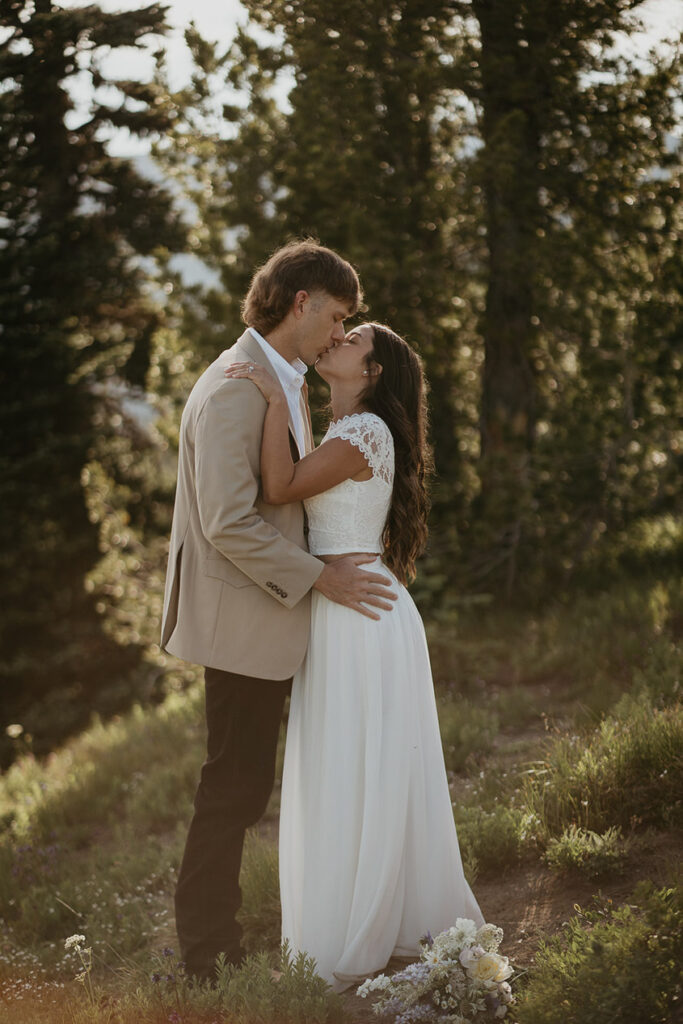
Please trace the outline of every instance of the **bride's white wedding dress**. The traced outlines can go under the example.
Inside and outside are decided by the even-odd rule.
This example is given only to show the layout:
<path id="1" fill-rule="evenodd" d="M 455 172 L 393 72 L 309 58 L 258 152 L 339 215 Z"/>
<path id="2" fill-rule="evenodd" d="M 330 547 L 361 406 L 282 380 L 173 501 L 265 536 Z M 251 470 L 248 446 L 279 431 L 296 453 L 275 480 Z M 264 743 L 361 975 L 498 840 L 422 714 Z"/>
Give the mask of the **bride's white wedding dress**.
<path id="1" fill-rule="evenodd" d="M 279 846 L 283 936 L 294 952 L 304 950 L 316 960 L 319 974 L 339 991 L 385 967 L 391 956 L 418 956 L 420 937 L 429 930 L 434 935 L 466 916 L 480 926 L 485 920 L 464 876 L 444 764 L 427 646 L 422 621 L 410 595 L 379 559 L 364 568 L 389 575 L 399 596 L 391 611 L 380 611 L 376 622 L 313 591 L 311 637 L 306 659 L 293 682 L 283 773 Z M 374 474 L 368 481 L 348 480 L 305 502 L 309 523 L 309 548 L 314 555 L 383 551 L 382 534 L 390 504 L 394 472 L 393 438 L 384 420 L 371 413 L 359 413 L 334 422 L 323 439 L 346 438 L 364 453 Z"/>

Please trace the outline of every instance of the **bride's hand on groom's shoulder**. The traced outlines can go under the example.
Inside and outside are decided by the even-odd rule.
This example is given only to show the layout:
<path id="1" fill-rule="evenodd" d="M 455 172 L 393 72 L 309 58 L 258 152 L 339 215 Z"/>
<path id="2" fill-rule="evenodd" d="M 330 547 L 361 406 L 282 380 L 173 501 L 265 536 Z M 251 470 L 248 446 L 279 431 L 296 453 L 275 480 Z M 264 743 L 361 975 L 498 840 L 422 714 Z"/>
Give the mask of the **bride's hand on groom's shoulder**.
<path id="1" fill-rule="evenodd" d="M 229 379 L 246 378 L 253 382 L 259 389 L 269 403 L 274 400 L 287 401 L 279 381 L 262 366 L 256 363 L 236 362 L 227 367 L 224 371 L 225 376 Z"/>

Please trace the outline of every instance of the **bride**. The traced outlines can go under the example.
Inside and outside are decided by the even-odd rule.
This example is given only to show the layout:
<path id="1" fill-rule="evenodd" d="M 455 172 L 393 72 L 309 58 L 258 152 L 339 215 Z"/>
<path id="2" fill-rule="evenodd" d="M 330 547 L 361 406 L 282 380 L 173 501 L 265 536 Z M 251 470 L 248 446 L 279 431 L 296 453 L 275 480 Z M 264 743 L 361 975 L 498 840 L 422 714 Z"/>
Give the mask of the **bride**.
<path id="1" fill-rule="evenodd" d="M 303 499 L 309 521 L 309 551 L 326 562 L 354 553 L 376 554 L 379 569 L 390 575 L 399 599 L 385 611 L 354 610 L 313 593 L 311 634 L 307 657 L 293 680 L 283 775 L 279 839 L 282 935 L 295 953 L 302 950 L 315 958 L 319 974 L 339 992 L 384 968 L 391 957 L 417 957 L 421 935 L 441 932 L 463 916 L 480 925 L 485 921 L 464 875 L 444 765 L 428 652 L 422 620 L 406 588 L 427 537 L 425 386 L 419 358 L 406 342 L 387 327 L 369 322 L 355 328 L 316 361 L 317 372 L 330 385 L 333 420 L 320 446 L 294 465 L 288 443 L 288 404 L 278 382 L 262 367 L 236 363 L 226 373 L 251 378 L 268 401 L 260 460 L 264 500 L 275 505 Z"/>

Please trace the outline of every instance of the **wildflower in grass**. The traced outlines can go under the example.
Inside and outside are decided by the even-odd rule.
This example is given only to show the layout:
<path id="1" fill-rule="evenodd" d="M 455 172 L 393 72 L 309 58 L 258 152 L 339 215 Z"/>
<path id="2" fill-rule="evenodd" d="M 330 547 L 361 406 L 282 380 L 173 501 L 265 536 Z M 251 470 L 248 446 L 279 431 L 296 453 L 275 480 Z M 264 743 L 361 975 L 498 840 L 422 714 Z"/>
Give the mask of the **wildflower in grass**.
<path id="1" fill-rule="evenodd" d="M 83 985 L 92 1006 L 96 1003 L 95 995 L 91 976 L 92 966 L 92 947 L 85 947 L 86 937 L 81 934 L 74 934 L 65 939 L 65 951 L 74 950 L 80 962 L 81 969 L 77 974 L 75 979 Z"/>
<path id="2" fill-rule="evenodd" d="M 165 947 L 162 951 L 162 955 L 165 957 L 171 957 L 175 954 L 174 953 L 173 949 L 170 947 Z"/>

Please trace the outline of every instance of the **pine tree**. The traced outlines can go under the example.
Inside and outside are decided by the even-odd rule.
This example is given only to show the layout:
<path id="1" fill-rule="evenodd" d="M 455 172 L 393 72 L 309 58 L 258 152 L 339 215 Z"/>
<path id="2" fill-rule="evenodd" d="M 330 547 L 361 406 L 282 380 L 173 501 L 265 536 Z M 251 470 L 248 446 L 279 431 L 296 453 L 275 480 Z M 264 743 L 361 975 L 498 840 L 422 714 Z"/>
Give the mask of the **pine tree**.
<path id="1" fill-rule="evenodd" d="M 0 421 L 0 505 L 3 509 L 0 542 L 5 601 L 0 629 L 5 713 L 20 718 L 30 703 L 57 691 L 61 698 L 45 705 L 43 725 L 55 734 L 87 716 L 91 694 L 136 659 L 135 650 L 122 651 L 102 633 L 101 620 L 85 587 L 85 575 L 98 556 L 97 533 L 85 507 L 81 477 L 94 437 L 107 429 L 107 406 L 100 399 L 117 373 L 139 382 L 144 376 L 150 337 L 159 320 L 156 305 L 145 293 L 148 279 L 139 258 L 181 242 L 182 234 L 168 196 L 140 175 L 131 161 L 110 156 L 103 139 L 113 126 L 143 137 L 167 130 L 172 112 L 156 102 L 154 88 L 132 81 L 107 82 L 97 64 L 102 49 L 137 45 L 148 36 L 166 31 L 161 6 L 107 15 L 96 6 L 63 10 L 46 1 L 11 0 L 3 5 L 1 22 L 6 37 L 0 49 L 0 73 L 5 84 L 0 96 L 0 304 L 3 406 Z M 111 105 L 96 97 L 87 118 L 80 125 L 66 84 L 81 70 L 89 71 L 94 87 L 115 86 L 117 98 Z"/>
<path id="2" fill-rule="evenodd" d="M 671 286 L 680 278 L 680 244 L 676 235 L 681 152 L 669 144 L 677 118 L 675 107 L 681 72 L 680 56 L 650 53 L 647 61 L 616 56 L 616 33 L 632 34 L 638 26 L 631 0 L 566 0 L 474 0 L 471 5 L 459 5 L 460 29 L 466 33 L 473 13 L 478 29 L 471 35 L 461 84 L 475 105 L 482 145 L 472 169 L 484 195 L 486 238 L 486 305 L 481 327 L 484 344 L 480 422 L 481 454 L 477 469 L 482 489 L 473 507 L 472 582 L 512 595 L 513 588 L 530 590 L 574 567 L 603 531 L 643 513 L 659 488 L 650 471 L 641 496 L 625 496 L 623 482 L 634 484 L 652 446 L 642 446 L 643 458 L 632 459 L 633 432 L 656 417 L 659 451 L 667 431 L 653 392 L 665 388 L 664 408 L 670 411 L 675 371 L 670 340 L 680 328 L 681 307 Z M 646 358 L 634 356 L 639 337 L 647 334 L 653 380 L 647 381 Z M 667 326 L 652 312 L 659 303 L 674 317 Z M 670 476 L 671 458 L 661 453 L 659 478 Z M 656 281 L 661 266 L 666 265 L 663 292 Z M 635 410 L 633 388 L 646 400 Z M 666 413 L 670 442 L 673 419 Z"/>

